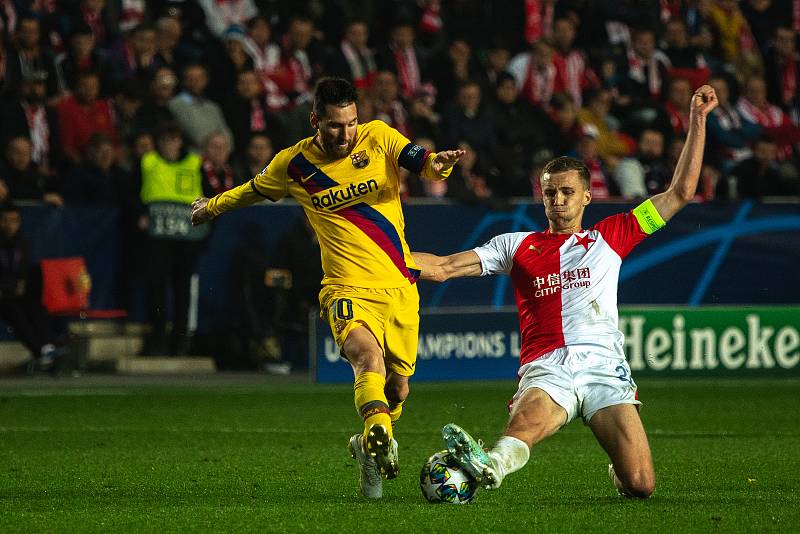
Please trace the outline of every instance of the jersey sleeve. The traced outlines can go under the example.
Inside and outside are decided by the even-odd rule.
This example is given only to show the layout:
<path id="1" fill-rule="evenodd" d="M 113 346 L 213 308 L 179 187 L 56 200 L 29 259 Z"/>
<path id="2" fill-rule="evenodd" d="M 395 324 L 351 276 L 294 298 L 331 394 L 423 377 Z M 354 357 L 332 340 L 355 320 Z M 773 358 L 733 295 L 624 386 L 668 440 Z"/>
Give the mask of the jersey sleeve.
<path id="1" fill-rule="evenodd" d="M 441 180 L 447 178 L 453 169 L 451 168 L 439 173 L 433 170 L 432 163 L 437 154 L 411 142 L 397 130 L 380 121 L 373 121 L 375 131 L 386 151 L 387 155 L 400 166 L 429 180 Z"/>
<path id="2" fill-rule="evenodd" d="M 599 231 L 603 238 L 620 257 L 624 259 L 632 250 L 636 246 L 647 237 L 665 225 L 665 223 L 650 199 L 648 199 L 629 212 L 608 217 L 599 222 L 594 228 Z"/>
<path id="3" fill-rule="evenodd" d="M 483 245 L 474 249 L 480 259 L 482 271 L 481 276 L 503 273 L 509 273 L 513 265 L 513 258 L 516 251 L 521 243 L 529 233 L 525 232 L 500 234 Z"/>
<path id="4" fill-rule="evenodd" d="M 262 171 L 249 181 L 233 189 L 223 192 L 209 200 L 207 210 L 213 217 L 230 210 L 251 205 L 267 199 L 274 202 L 288 195 L 288 174 L 287 169 L 289 152 L 285 150 L 278 153 L 273 159 Z"/>

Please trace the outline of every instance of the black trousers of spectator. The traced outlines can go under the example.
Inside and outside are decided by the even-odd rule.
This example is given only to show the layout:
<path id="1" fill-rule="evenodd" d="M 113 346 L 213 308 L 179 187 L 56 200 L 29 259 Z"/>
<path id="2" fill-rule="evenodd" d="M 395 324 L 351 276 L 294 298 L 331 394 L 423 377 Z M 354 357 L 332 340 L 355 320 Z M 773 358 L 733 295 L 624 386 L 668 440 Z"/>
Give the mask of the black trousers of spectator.
<path id="1" fill-rule="evenodd" d="M 16 338 L 24 344 L 32 353 L 34 358 L 38 358 L 41 354 L 41 350 L 44 345 L 53 343 L 55 338 L 48 314 L 39 300 L 30 296 L 24 295 L 18 297 L 0 298 L 0 318 L 13 328 Z"/>
<path id="2" fill-rule="evenodd" d="M 154 354 L 166 351 L 173 355 L 186 348 L 181 345 L 187 343 L 188 319 L 191 278 L 195 270 L 200 247 L 197 242 L 150 239 L 148 248 L 149 254 L 147 261 L 148 318 L 151 328 L 151 334 L 146 343 L 144 352 Z M 166 329 L 169 310 L 172 316 L 172 328 L 167 345 Z"/>

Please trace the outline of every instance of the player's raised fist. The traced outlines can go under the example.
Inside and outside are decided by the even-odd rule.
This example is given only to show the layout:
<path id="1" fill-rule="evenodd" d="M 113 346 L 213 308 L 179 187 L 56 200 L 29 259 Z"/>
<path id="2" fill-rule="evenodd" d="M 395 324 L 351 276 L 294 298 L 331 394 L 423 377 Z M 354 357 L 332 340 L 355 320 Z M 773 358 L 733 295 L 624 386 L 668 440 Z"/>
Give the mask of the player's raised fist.
<path id="1" fill-rule="evenodd" d="M 211 220 L 212 218 L 207 212 L 206 208 L 209 198 L 201 197 L 193 201 L 191 209 L 191 222 L 193 226 L 198 226 Z"/>
<path id="2" fill-rule="evenodd" d="M 443 171 L 448 169 L 457 163 L 457 161 L 467 152 L 461 148 L 456 150 L 451 150 L 439 152 L 432 163 L 433 170 L 437 173 L 441 173 Z"/>
<path id="3" fill-rule="evenodd" d="M 703 85 L 694 92 L 690 107 L 690 112 L 696 116 L 705 118 L 718 104 L 717 97 L 714 88 L 709 85 Z"/>

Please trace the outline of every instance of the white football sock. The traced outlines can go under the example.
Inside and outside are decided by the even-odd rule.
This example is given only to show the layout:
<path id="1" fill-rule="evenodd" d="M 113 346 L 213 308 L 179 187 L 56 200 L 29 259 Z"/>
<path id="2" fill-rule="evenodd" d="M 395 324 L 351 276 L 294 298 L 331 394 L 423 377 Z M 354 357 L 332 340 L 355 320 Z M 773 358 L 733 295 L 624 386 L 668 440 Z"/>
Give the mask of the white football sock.
<path id="1" fill-rule="evenodd" d="M 498 484 L 507 475 L 517 471 L 525 466 L 530 457 L 530 450 L 524 442 L 512 436 L 503 436 L 498 440 L 488 455 L 493 459 L 499 477 Z"/>

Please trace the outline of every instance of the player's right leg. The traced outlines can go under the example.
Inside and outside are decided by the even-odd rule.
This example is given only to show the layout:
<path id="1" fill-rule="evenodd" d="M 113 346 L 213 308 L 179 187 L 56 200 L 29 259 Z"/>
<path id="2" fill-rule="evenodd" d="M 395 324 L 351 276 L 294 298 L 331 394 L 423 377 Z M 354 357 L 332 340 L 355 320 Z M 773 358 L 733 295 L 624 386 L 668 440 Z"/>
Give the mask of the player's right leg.
<path id="1" fill-rule="evenodd" d="M 504 434 L 488 452 L 484 451 L 481 443 L 475 440 L 461 428 L 453 424 L 446 425 L 443 430 L 443 437 L 449 451 L 460 465 L 484 486 L 489 489 L 495 489 L 499 487 L 506 476 L 522 468 L 529 459 L 532 446 L 553 434 L 567 422 L 568 418 L 566 410 L 554 401 L 548 393 L 540 388 L 526 388 L 515 400 L 510 419 Z"/>

